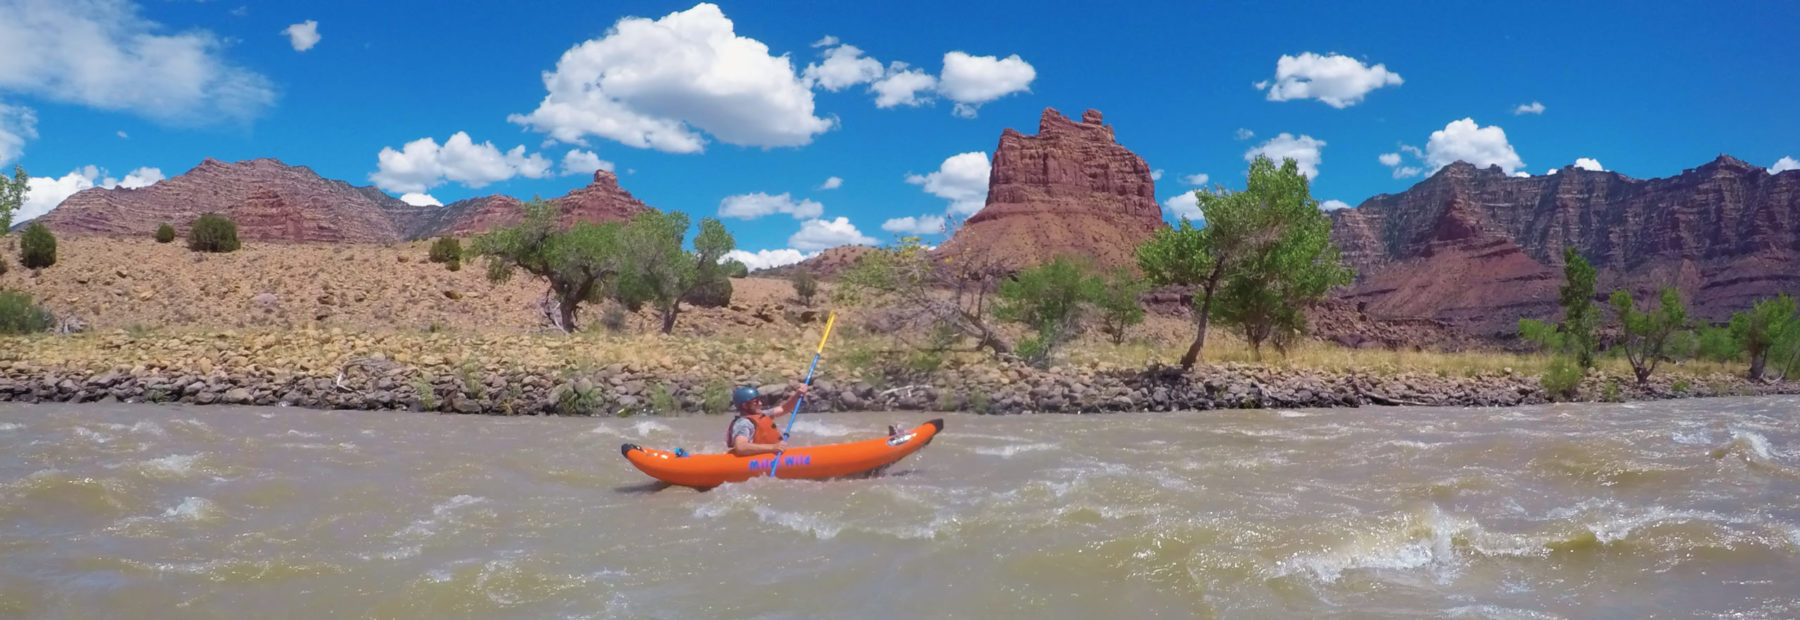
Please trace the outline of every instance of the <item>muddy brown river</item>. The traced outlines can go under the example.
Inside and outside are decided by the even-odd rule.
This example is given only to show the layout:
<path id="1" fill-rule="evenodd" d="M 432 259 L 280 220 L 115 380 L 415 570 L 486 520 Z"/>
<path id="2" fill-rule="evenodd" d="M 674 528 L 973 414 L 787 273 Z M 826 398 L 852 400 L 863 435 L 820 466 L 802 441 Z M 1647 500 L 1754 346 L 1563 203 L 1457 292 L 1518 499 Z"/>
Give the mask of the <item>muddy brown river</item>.
<path id="1" fill-rule="evenodd" d="M 875 479 L 824 482 L 755 480 L 706 492 L 657 486 L 619 457 L 620 442 L 717 452 L 726 419 L 702 416 L 646 419 L 499 418 L 286 409 L 120 405 L 0 405 L 0 618 L 458 617 L 535 618 L 1292 617 L 1619 618 L 1800 617 L 1800 398 L 1757 398 L 1485 410 L 1416 408 L 990 417 L 951 415 L 936 442 Z M 891 422 L 912 425 L 934 416 L 895 413 L 807 415 L 796 426 L 796 444 L 870 437 Z"/>

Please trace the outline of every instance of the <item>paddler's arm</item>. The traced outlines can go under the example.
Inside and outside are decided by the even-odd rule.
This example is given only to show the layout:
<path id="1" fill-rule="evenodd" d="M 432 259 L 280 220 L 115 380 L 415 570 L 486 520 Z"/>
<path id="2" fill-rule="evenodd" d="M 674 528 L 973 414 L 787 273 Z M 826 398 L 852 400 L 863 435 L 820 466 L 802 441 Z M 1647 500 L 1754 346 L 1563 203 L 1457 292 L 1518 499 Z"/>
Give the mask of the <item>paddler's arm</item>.
<path id="1" fill-rule="evenodd" d="M 798 404 L 801 397 L 808 393 L 810 387 L 805 384 L 800 384 L 790 391 L 787 397 L 779 406 L 774 409 L 765 411 L 765 414 L 773 418 L 778 418 L 793 413 Z"/>
<path id="2" fill-rule="evenodd" d="M 760 444 L 751 442 L 747 437 L 734 437 L 730 451 L 734 456 L 751 456 L 777 453 L 786 450 L 786 442 L 780 442 L 772 444 Z"/>

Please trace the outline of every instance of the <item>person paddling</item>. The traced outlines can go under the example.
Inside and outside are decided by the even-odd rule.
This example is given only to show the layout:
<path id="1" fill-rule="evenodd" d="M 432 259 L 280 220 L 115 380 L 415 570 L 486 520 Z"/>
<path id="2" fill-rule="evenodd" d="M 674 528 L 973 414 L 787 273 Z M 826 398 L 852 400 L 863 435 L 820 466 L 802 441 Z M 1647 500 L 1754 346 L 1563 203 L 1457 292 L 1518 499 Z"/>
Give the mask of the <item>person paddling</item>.
<path id="1" fill-rule="evenodd" d="M 808 392 L 808 385 L 800 384 L 792 389 L 782 404 L 772 409 L 760 408 L 760 394 L 757 388 L 749 386 L 739 387 L 732 392 L 732 402 L 737 412 L 728 429 L 727 446 L 730 453 L 737 456 L 748 456 L 777 453 L 788 449 L 782 438 L 782 433 L 775 423 L 776 419 L 789 414 L 795 409 L 800 398 Z"/>

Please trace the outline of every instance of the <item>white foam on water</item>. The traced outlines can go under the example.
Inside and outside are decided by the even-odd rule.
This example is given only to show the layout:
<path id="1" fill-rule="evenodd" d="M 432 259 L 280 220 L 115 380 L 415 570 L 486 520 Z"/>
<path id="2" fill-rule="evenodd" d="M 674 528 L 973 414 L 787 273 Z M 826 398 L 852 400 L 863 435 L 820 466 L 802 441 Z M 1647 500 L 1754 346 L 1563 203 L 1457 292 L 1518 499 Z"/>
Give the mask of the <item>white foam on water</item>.
<path id="1" fill-rule="evenodd" d="M 435 533 L 437 526 L 443 521 L 452 516 L 456 510 L 488 501 L 484 497 L 474 496 L 464 494 L 455 496 L 432 507 L 430 517 L 416 520 L 395 534 L 398 537 L 426 537 Z"/>
<path id="2" fill-rule="evenodd" d="M 1353 570 L 1410 570 L 1432 567 L 1440 568 L 1438 576 L 1440 582 L 1447 580 L 1457 558 L 1454 546 L 1456 538 L 1465 538 L 1480 528 L 1473 519 L 1447 515 L 1434 505 L 1426 515 L 1410 515 L 1396 528 L 1364 533 L 1347 543 L 1325 552 L 1314 554 L 1298 554 L 1280 562 L 1273 568 L 1276 577 L 1300 574 L 1308 575 L 1318 581 L 1332 583 L 1339 580 L 1345 572 Z"/>
<path id="3" fill-rule="evenodd" d="M 316 433 L 306 432 L 290 429 L 283 436 L 287 436 L 312 439 L 313 438 L 319 438 L 323 435 Z"/>
<path id="4" fill-rule="evenodd" d="M 1428 450 L 1443 445 L 1442 443 L 1431 443 L 1409 440 L 1389 440 L 1377 445 L 1381 447 L 1402 447 L 1420 450 Z"/>
<path id="5" fill-rule="evenodd" d="M 104 444 L 111 441 L 112 437 L 88 428 L 84 426 L 77 426 L 72 430 L 76 437 L 97 443 Z"/>
<path id="6" fill-rule="evenodd" d="M 864 431 L 850 427 L 823 422 L 809 418 L 803 418 L 793 423 L 793 430 L 796 435 L 806 435 L 826 437 L 840 437 L 855 434 L 873 435 L 887 432 L 883 429 Z"/>
<path id="7" fill-rule="evenodd" d="M 1456 607 L 1444 611 L 1446 616 L 1454 618 L 1470 618 L 1520 620 L 1561 620 L 1562 616 L 1526 609 L 1512 608 L 1485 604 Z"/>
<path id="8" fill-rule="evenodd" d="M 14 423 L 0 423 L 0 432 L 9 432 L 18 430 L 24 428 L 22 425 Z"/>
<path id="9" fill-rule="evenodd" d="M 1279 417 L 1286 418 L 1297 418 L 1310 417 L 1316 414 L 1292 410 L 1280 410 L 1276 412 Z"/>
<path id="10" fill-rule="evenodd" d="M 809 534 L 820 540 L 830 540 L 842 531 L 843 525 L 831 523 L 817 516 L 781 511 L 761 506 L 757 506 L 752 509 L 762 522 L 786 527 L 800 533 Z"/>
<path id="11" fill-rule="evenodd" d="M 633 429 L 639 438 L 645 438 L 654 432 L 666 433 L 671 431 L 670 427 L 660 422 L 649 420 L 643 420 L 633 424 Z"/>
<path id="12" fill-rule="evenodd" d="M 1742 441 L 1759 457 L 1765 460 L 1776 460 L 1776 452 L 1765 435 L 1752 431 L 1735 429 L 1731 430 L 1733 442 Z"/>
<path id="13" fill-rule="evenodd" d="M 167 519 L 181 521 L 201 521 L 217 515 L 219 510 L 216 504 L 204 498 L 198 497 L 187 497 L 179 504 L 166 510 L 162 516 Z"/>
<path id="14" fill-rule="evenodd" d="M 1670 436 L 1671 440 L 1679 444 L 1689 445 L 1706 444 L 1712 443 L 1708 435 L 1704 430 L 1696 431 L 1684 431 L 1678 430 L 1672 432 Z"/>
<path id="15" fill-rule="evenodd" d="M 196 464 L 202 456 L 198 454 L 189 454 L 187 455 L 171 455 L 145 461 L 146 473 L 159 474 L 175 477 L 183 477 L 193 473 Z"/>
<path id="16" fill-rule="evenodd" d="M 1021 453 L 1052 450 L 1059 447 L 1053 444 L 1043 443 L 1031 443 L 1027 444 L 1018 444 L 996 447 L 978 447 L 972 450 L 977 454 L 1009 458 Z"/>

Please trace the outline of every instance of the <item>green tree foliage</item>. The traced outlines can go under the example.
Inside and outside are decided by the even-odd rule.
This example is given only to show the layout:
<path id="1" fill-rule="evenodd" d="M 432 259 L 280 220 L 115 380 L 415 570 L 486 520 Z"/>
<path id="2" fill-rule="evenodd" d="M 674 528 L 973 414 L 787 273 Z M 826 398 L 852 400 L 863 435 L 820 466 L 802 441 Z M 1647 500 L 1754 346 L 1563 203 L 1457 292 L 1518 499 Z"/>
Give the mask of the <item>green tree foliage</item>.
<path id="1" fill-rule="evenodd" d="M 1719 362 L 1731 362 L 1740 360 L 1743 355 L 1743 349 L 1735 340 L 1729 327 L 1723 327 L 1708 325 L 1697 330 L 1696 335 L 1697 340 L 1695 356 L 1699 358 Z"/>
<path id="2" fill-rule="evenodd" d="M 188 246 L 190 250 L 199 252 L 226 253 L 238 250 L 242 246 L 238 238 L 235 223 L 222 215 L 209 213 L 202 215 L 194 221 L 190 227 L 188 238 Z"/>
<path id="3" fill-rule="evenodd" d="M 429 262 L 445 264 L 448 271 L 458 271 L 463 257 L 463 250 L 459 240 L 453 237 L 438 237 L 430 246 L 428 252 Z"/>
<path id="4" fill-rule="evenodd" d="M 1664 288 L 1660 294 L 1660 307 L 1650 312 L 1639 312 L 1631 296 L 1626 290 L 1614 290 L 1609 301 L 1617 313 L 1622 331 L 1621 345 L 1631 365 L 1640 387 L 1646 386 L 1649 377 L 1666 355 L 1666 346 L 1673 334 L 1687 325 L 1687 312 L 1675 288 Z"/>
<path id="5" fill-rule="evenodd" d="M 622 225 L 616 222 L 601 223 L 580 222 L 565 231 L 557 227 L 556 206 L 539 198 L 524 205 L 525 216 L 517 225 L 497 229 L 473 239 L 470 253 L 486 259 L 488 279 L 496 284 L 508 281 L 518 270 L 545 280 L 556 308 L 551 322 L 565 332 L 575 332 L 578 309 L 582 303 L 599 301 L 611 295 L 625 267 L 620 238 Z"/>
<path id="6" fill-rule="evenodd" d="M 159 243 L 169 243 L 173 242 L 177 235 L 176 231 L 172 225 L 165 223 L 159 226 L 154 234 L 154 239 Z"/>
<path id="7" fill-rule="evenodd" d="M 704 218 L 694 239 L 694 252 L 684 249 L 684 238 L 689 227 L 689 217 L 680 212 L 646 212 L 633 218 L 620 232 L 620 249 L 625 269 L 619 290 L 622 301 L 634 309 L 646 303 L 658 310 L 662 320 L 662 333 L 672 333 L 683 302 L 693 303 L 701 296 L 716 304 L 720 286 L 724 287 L 727 303 L 730 284 L 720 258 L 735 247 L 735 241 L 718 219 Z"/>
<path id="8" fill-rule="evenodd" d="M 1057 348 L 1075 335 L 1077 326 L 1089 305 L 1099 297 L 1102 284 L 1100 278 L 1090 275 L 1082 265 L 1066 257 L 1058 257 L 1050 262 L 1021 272 L 1011 279 L 1003 281 L 998 288 L 994 316 L 1000 320 L 1024 325 L 1033 330 L 1031 336 L 1019 342 L 1016 353 L 1027 362 L 1040 367 L 1046 365 Z"/>
<path id="9" fill-rule="evenodd" d="M 1575 357 L 1578 364 L 1584 369 L 1593 368 L 1597 346 L 1597 328 L 1599 320 L 1598 310 L 1594 307 L 1596 269 L 1571 246 L 1564 251 L 1565 269 L 1565 283 L 1559 290 L 1559 302 L 1565 312 L 1564 322 L 1562 326 L 1564 345 Z"/>
<path id="10" fill-rule="evenodd" d="M 19 166 L 15 166 L 14 175 L 9 179 L 0 174 L 0 235 L 4 235 L 11 229 L 14 215 L 22 205 L 24 196 L 28 188 L 29 175 Z"/>
<path id="11" fill-rule="evenodd" d="M 1260 357 L 1260 345 L 1272 338 L 1279 347 L 1305 330 L 1303 307 L 1335 286 L 1349 282 L 1352 274 L 1342 266 L 1336 247 L 1329 242 L 1330 221 L 1310 196 L 1309 184 L 1292 159 L 1284 160 L 1280 168 L 1264 156 L 1251 163 L 1246 191 L 1234 192 L 1222 188 L 1195 192 L 1205 227 L 1196 228 L 1184 218 L 1176 227 L 1159 231 L 1138 249 L 1138 264 L 1152 284 L 1194 287 L 1196 336 L 1180 363 L 1190 369 L 1202 354 L 1209 321 L 1216 319 L 1242 328 Z"/>
<path id="12" fill-rule="evenodd" d="M 29 269 L 43 269 L 54 265 L 57 258 L 57 243 L 55 237 L 45 226 L 38 222 L 33 222 L 24 229 L 21 238 L 21 246 L 20 261 L 22 266 Z"/>
<path id="13" fill-rule="evenodd" d="M 818 289 L 818 282 L 816 276 L 806 269 L 797 269 L 791 280 L 797 299 L 802 305 L 811 306 Z"/>
<path id="14" fill-rule="evenodd" d="M 748 277 L 749 270 L 746 264 L 738 260 L 733 259 L 729 259 L 722 262 L 722 267 L 729 278 L 734 279 L 740 279 Z"/>
<path id="15" fill-rule="evenodd" d="M 1094 301 L 1100 317 L 1102 331 L 1109 336 L 1113 344 L 1122 344 L 1129 328 L 1142 322 L 1147 314 L 1140 301 L 1141 296 L 1150 289 L 1148 282 L 1134 274 L 1130 269 L 1118 268 L 1109 272 L 1102 278 Z"/>
<path id="16" fill-rule="evenodd" d="M 1761 380 L 1764 376 L 1772 347 L 1791 331 L 1800 331 L 1796 316 L 1796 301 L 1791 297 L 1784 294 L 1772 299 L 1759 300 L 1749 311 L 1736 313 L 1731 319 L 1729 332 L 1736 349 L 1748 357 L 1749 365 L 1748 377 L 1752 380 Z"/>
<path id="17" fill-rule="evenodd" d="M 1578 388 L 1585 375 L 1584 369 L 1568 356 L 1558 355 L 1553 358 L 1540 379 L 1541 384 L 1552 399 L 1571 400 L 1576 396 Z"/>
<path id="18" fill-rule="evenodd" d="M 28 292 L 5 290 L 0 292 L 0 335 L 15 335 L 44 332 L 49 330 L 56 324 L 52 314 L 37 304 Z"/>
<path id="19" fill-rule="evenodd" d="M 1556 352 L 1567 352 L 1567 342 L 1558 326 L 1533 319 L 1521 319 L 1519 323 L 1519 331 L 1522 338 L 1527 341 L 1532 342 L 1549 351 Z"/>
<path id="20" fill-rule="evenodd" d="M 839 302 L 879 307 L 929 333 L 951 333 L 973 339 L 977 347 L 1001 355 L 1011 354 L 1013 348 L 988 322 L 997 282 L 1006 271 L 983 254 L 971 253 L 934 259 L 918 237 L 903 237 L 888 247 L 866 253 L 849 269 L 838 276 L 833 294 Z"/>

